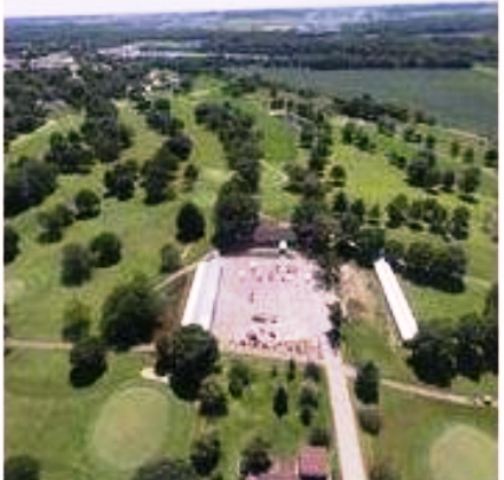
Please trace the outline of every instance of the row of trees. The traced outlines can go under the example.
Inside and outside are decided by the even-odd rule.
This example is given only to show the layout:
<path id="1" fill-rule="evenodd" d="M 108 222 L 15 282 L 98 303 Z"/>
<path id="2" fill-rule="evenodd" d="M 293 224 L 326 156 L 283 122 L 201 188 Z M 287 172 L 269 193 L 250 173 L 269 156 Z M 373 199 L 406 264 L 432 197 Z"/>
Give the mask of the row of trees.
<path id="1" fill-rule="evenodd" d="M 213 241 L 220 250 L 229 250 L 237 246 L 249 242 L 259 222 L 259 204 L 256 195 L 260 179 L 260 160 L 262 153 L 259 143 L 260 135 L 254 127 L 253 118 L 228 104 L 212 104 L 204 103 L 197 106 L 195 110 L 196 123 L 203 124 L 212 131 L 216 132 L 223 145 L 230 167 L 236 172 L 231 179 L 221 186 L 214 209 L 215 229 Z"/>
<path id="2" fill-rule="evenodd" d="M 417 199 L 410 201 L 405 194 L 400 194 L 393 198 L 386 208 L 388 219 L 388 227 L 395 228 L 405 225 L 409 225 L 413 229 L 421 229 L 424 222 L 428 225 L 431 232 L 443 235 L 449 234 L 456 239 L 464 239 L 468 237 L 470 226 L 470 212 L 468 208 L 464 206 L 459 206 L 450 211 L 434 198 Z"/>
<path id="3" fill-rule="evenodd" d="M 56 166 L 59 173 L 69 174 L 78 173 L 82 174 L 89 172 L 93 164 L 93 153 L 83 142 L 82 136 L 74 130 L 71 130 L 66 136 L 58 132 L 53 133 L 50 137 L 49 144 L 49 150 L 45 157 L 45 161 Z"/>
<path id="4" fill-rule="evenodd" d="M 445 386 L 449 385 L 454 377 L 459 374 L 477 381 L 484 372 L 498 372 L 498 288 L 495 284 L 488 295 L 484 311 L 480 314 L 473 313 L 463 316 L 454 327 L 452 322 L 446 319 L 421 328 L 419 334 L 406 345 L 410 350 L 409 362 L 418 377 L 427 382 Z"/>
<path id="5" fill-rule="evenodd" d="M 118 159 L 121 150 L 128 148 L 132 142 L 132 131 L 119 121 L 119 117 L 117 109 L 112 101 L 97 94 L 90 94 L 86 103 L 86 116 L 81 128 L 82 134 L 87 144 L 91 147 L 94 157 L 106 163 L 111 162 Z"/>
<path id="6" fill-rule="evenodd" d="M 229 103 L 200 103 L 195 110 L 195 117 L 198 124 L 203 124 L 209 129 L 217 134 L 224 148 L 229 166 L 233 170 L 238 174 L 249 192 L 253 193 L 257 192 L 260 180 L 260 160 L 263 154 L 260 144 L 262 134 L 255 128 L 253 116 L 231 106 Z"/>

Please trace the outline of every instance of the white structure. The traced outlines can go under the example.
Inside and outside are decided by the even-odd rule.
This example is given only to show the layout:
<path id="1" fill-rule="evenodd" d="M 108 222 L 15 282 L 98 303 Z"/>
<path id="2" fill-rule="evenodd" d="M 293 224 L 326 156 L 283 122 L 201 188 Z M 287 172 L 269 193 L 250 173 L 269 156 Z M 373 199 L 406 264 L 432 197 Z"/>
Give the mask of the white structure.
<path id="1" fill-rule="evenodd" d="M 374 264 L 374 268 L 380 282 L 393 317 L 402 340 L 403 341 L 411 340 L 418 332 L 418 325 L 395 275 L 392 269 L 384 258 L 377 260 Z"/>
<path id="2" fill-rule="evenodd" d="M 186 305 L 181 325 L 186 326 L 192 324 L 198 324 L 204 329 L 209 331 L 214 317 L 215 302 L 218 292 L 222 269 L 220 257 L 217 255 L 211 255 L 199 263 L 193 281 L 188 299 Z"/>

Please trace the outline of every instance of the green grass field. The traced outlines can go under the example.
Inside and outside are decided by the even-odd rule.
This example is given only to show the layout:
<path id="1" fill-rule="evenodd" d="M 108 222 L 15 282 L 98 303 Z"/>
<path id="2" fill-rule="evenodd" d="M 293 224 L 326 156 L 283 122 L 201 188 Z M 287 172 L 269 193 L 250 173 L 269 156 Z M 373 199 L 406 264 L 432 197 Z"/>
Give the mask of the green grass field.
<path id="1" fill-rule="evenodd" d="M 471 228 L 469 238 L 461 243 L 467 252 L 468 260 L 468 273 L 465 280 L 466 288 L 463 293 L 448 293 L 427 287 L 414 285 L 407 281 L 403 282 L 407 296 L 419 320 L 425 323 L 440 318 L 450 318 L 455 320 L 465 313 L 482 310 L 485 297 L 492 283 L 497 277 L 497 246 L 485 228 L 489 216 L 497 209 L 497 175 L 488 169 L 484 169 L 484 180 L 477 196 L 477 202 L 473 204 L 464 203 L 456 194 L 439 193 L 436 197 L 441 203 L 451 210 L 460 205 L 465 205 L 471 210 Z M 352 198 L 363 198 L 368 206 L 378 203 L 381 208 L 383 221 L 386 217 L 385 207 L 398 193 L 405 193 L 409 199 L 422 198 L 428 195 L 420 189 L 409 186 L 406 182 L 404 172 L 390 165 L 385 155 L 391 149 L 407 153 L 411 151 L 411 147 L 398 138 L 390 139 L 377 134 L 372 127 L 368 127 L 378 149 L 373 153 L 362 152 L 350 145 L 341 144 L 339 130 L 344 123 L 343 119 L 335 119 L 334 123 L 336 144 L 333 155 L 333 162 L 343 165 L 347 174 L 345 190 Z M 446 152 L 452 139 L 457 138 L 466 145 L 475 147 L 477 162 L 482 162 L 482 147 L 478 138 L 468 138 L 460 134 L 436 128 L 435 132 L 439 142 L 437 149 L 441 164 L 453 165 L 455 169 L 461 168 L 461 161 L 453 161 Z M 413 241 L 424 240 L 437 244 L 444 242 L 439 237 L 424 231 L 413 231 L 406 227 L 388 231 L 388 237 L 399 239 L 407 244 Z"/>
<path id="2" fill-rule="evenodd" d="M 73 389 L 68 380 L 69 371 L 68 354 L 60 352 L 13 351 L 6 358 L 5 397 L 5 419 L 6 455 L 28 454 L 38 459 L 42 463 L 42 480 L 85 480 L 92 478 L 99 480 L 125 480 L 129 478 L 135 459 L 139 460 L 145 454 L 156 454 L 185 455 L 189 447 L 190 433 L 194 427 L 195 418 L 192 406 L 176 399 L 165 387 L 141 379 L 139 373 L 144 363 L 139 355 L 110 355 L 108 372 L 92 386 L 84 389 Z M 129 437 L 117 438 L 118 432 L 129 433 Z M 129 415 L 118 417 L 120 411 Z M 176 442 L 168 432 L 177 437 Z M 117 457 L 112 460 L 107 454 Z M 150 411 L 155 406 L 156 412 Z"/>
<path id="3" fill-rule="evenodd" d="M 100 306 L 105 296 L 120 281 L 126 280 L 140 271 L 156 282 L 161 278 L 159 272 L 160 248 L 169 241 L 175 242 L 175 218 L 182 203 L 191 200 L 201 208 L 207 218 L 207 233 L 204 239 L 188 246 L 180 245 L 184 262 L 189 264 L 208 250 L 212 233 L 212 220 L 213 206 L 220 186 L 230 175 L 220 143 L 214 135 L 195 123 L 193 109 L 197 103 L 206 99 L 222 99 L 217 82 L 199 82 L 198 89 L 189 95 L 174 97 L 173 102 L 174 112 L 184 121 L 187 130 L 194 140 L 194 149 L 190 160 L 200 167 L 200 176 L 192 191 L 185 191 L 181 184 L 177 189 L 177 199 L 154 206 L 146 206 L 143 202 L 143 191 L 138 187 L 134 198 L 122 203 L 111 197 L 102 200 L 102 213 L 95 219 L 77 222 L 65 230 L 63 241 L 53 244 L 40 244 L 37 240 L 38 233 L 37 214 L 60 202 L 69 202 L 81 188 L 90 188 L 101 194 L 105 192 L 102 181 L 105 165 L 97 164 L 89 175 L 69 175 L 60 177 L 58 190 L 41 205 L 18 216 L 10 221 L 21 235 L 21 255 L 6 269 L 5 286 L 6 298 L 9 308 L 9 322 L 14 336 L 36 338 L 58 338 L 61 326 L 61 316 L 66 302 L 75 296 L 92 306 L 94 316 L 98 318 Z M 265 214 L 280 218 L 288 218 L 296 198 L 282 189 L 283 176 L 282 165 L 297 155 L 295 135 L 284 122 L 269 115 L 262 98 L 252 98 L 237 102 L 240 106 L 253 113 L 265 135 L 263 143 L 265 156 L 262 178 L 262 203 Z M 121 237 L 124 251 L 123 260 L 112 268 L 94 270 L 92 280 L 79 288 L 63 288 L 60 283 L 60 256 L 63 245 L 72 242 L 88 243 L 93 237 L 104 230 L 111 230 Z M 133 146 L 121 153 L 121 160 L 134 159 L 141 164 L 153 154 L 162 142 L 162 137 L 147 127 L 143 118 L 125 101 L 118 103 L 121 120 L 134 131 Z M 9 154 L 11 158 L 43 152 L 56 125 L 65 130 L 76 127 L 80 117 L 72 113 L 49 121 L 48 127 L 42 127 L 27 137 L 21 137 L 13 143 Z"/>
<path id="4" fill-rule="evenodd" d="M 140 368 L 151 361 L 134 354 L 110 355 L 108 372 L 92 386 L 82 389 L 73 389 L 68 382 L 68 353 L 21 351 L 14 350 L 6 358 L 5 405 L 6 456 L 26 453 L 38 459 L 42 465 L 42 480 L 88 480 L 128 480 L 139 463 L 161 456 L 188 457 L 192 440 L 208 428 L 217 428 L 222 442 L 224 454 L 218 468 L 226 480 L 236 479 L 236 468 L 242 448 L 254 435 L 259 434 L 272 442 L 273 454 L 278 456 L 293 455 L 306 439 L 309 429 L 302 426 L 298 417 L 297 397 L 302 379 L 299 371 L 295 380 L 288 384 L 289 396 L 289 413 L 279 421 L 272 412 L 273 391 L 278 383 L 286 383 L 286 364 L 278 364 L 278 377 L 271 377 L 272 362 L 254 360 L 248 362 L 253 371 L 253 382 L 242 398 L 229 400 L 229 415 L 215 421 L 205 421 L 196 414 L 196 405 L 178 400 L 165 385 L 140 379 Z M 330 425 L 330 413 L 325 384 L 321 384 L 319 397 L 320 407 L 312 423 L 319 425 Z M 224 358 L 220 380 L 225 387 L 225 372 L 229 362 Z"/>
<path id="5" fill-rule="evenodd" d="M 497 74 L 495 69 L 485 68 L 476 68 L 472 70 L 369 70 L 315 71 L 294 68 L 264 69 L 258 71 L 265 77 L 296 88 L 311 89 L 323 94 L 339 96 L 345 98 L 367 93 L 382 101 L 392 101 L 424 110 L 433 115 L 444 125 L 465 130 L 473 131 L 485 135 L 497 136 Z"/>
<path id="6" fill-rule="evenodd" d="M 403 480 L 431 479 L 436 480 L 468 480 L 477 479 L 497 480 L 497 413 L 493 410 L 477 410 L 428 400 L 382 388 L 380 404 L 383 417 L 383 428 L 378 437 L 363 436 L 365 450 L 370 463 L 375 459 L 385 458 L 395 465 Z"/>
<path id="7" fill-rule="evenodd" d="M 196 142 L 191 160 L 201 168 L 201 174 L 192 192 L 178 188 L 177 200 L 147 207 L 143 202 L 143 191 L 138 187 L 134 198 L 123 203 L 113 198 L 102 199 L 102 213 L 94 219 L 75 223 L 65 230 L 63 241 L 53 244 L 40 244 L 37 240 L 38 233 L 37 214 L 58 202 L 68 202 L 80 188 L 90 188 L 99 193 L 104 193 L 102 179 L 105 167 L 98 163 L 89 175 L 60 177 L 58 190 L 41 205 L 14 218 L 11 222 L 21 235 L 21 255 L 6 270 L 5 284 L 6 298 L 9 308 L 9 320 L 14 336 L 38 338 L 59 338 L 62 311 L 66 302 L 73 297 L 78 297 L 91 306 L 96 318 L 104 297 L 118 283 L 126 280 L 136 273 L 143 272 L 155 282 L 159 280 L 160 248 L 169 241 L 176 241 L 175 218 L 182 203 L 191 200 L 201 208 L 207 219 L 207 235 L 198 243 L 180 247 L 185 263 L 190 263 L 207 251 L 212 231 L 211 215 L 219 187 L 227 177 L 228 171 L 220 143 L 212 134 L 195 125 L 192 112 L 193 101 L 182 97 L 174 102 L 175 111 L 184 120 L 187 129 Z M 90 282 L 78 288 L 65 288 L 60 285 L 60 253 L 63 245 L 72 242 L 88 243 L 94 236 L 105 230 L 112 230 L 121 237 L 123 244 L 123 259 L 118 265 L 107 269 L 96 269 Z M 127 102 L 119 104 L 121 118 L 135 131 L 133 146 L 122 154 L 123 159 L 135 158 L 140 163 L 149 158 L 162 142 L 162 138 L 147 127 L 144 121 Z M 21 155 L 29 143 L 25 142 L 17 148 L 12 148 L 12 155 Z"/>

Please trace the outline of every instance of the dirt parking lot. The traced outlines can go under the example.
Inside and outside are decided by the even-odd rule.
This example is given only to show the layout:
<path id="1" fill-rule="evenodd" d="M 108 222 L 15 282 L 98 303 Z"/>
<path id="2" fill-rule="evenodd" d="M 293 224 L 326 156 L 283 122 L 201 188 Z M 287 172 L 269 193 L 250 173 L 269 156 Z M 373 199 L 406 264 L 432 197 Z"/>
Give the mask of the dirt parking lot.
<path id="1" fill-rule="evenodd" d="M 318 360 L 320 355 L 319 335 L 329 330 L 328 307 L 337 297 L 323 289 L 317 277 L 315 264 L 300 255 L 292 253 L 288 257 L 275 254 L 260 254 L 249 253 L 237 256 L 227 256 L 220 259 L 222 267 L 219 287 L 215 305 L 212 330 L 225 348 L 246 353 L 261 353 L 265 355 L 279 357 Z"/>

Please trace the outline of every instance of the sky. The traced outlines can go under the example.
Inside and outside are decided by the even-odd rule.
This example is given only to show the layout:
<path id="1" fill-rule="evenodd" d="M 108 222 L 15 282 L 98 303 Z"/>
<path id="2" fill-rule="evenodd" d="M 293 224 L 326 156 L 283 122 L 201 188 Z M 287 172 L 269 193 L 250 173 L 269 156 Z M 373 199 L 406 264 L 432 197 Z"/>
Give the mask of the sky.
<path id="1" fill-rule="evenodd" d="M 123 13 L 149 13 L 195 11 L 205 11 L 247 9 L 280 8 L 322 7 L 328 7 L 391 4 L 401 4 L 458 3 L 465 3 L 474 2 L 474 0 L 212 0 L 85 0 L 4 0 L 4 15 L 8 17 L 33 16 L 44 16 Z"/>

